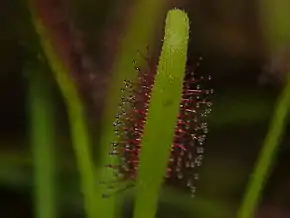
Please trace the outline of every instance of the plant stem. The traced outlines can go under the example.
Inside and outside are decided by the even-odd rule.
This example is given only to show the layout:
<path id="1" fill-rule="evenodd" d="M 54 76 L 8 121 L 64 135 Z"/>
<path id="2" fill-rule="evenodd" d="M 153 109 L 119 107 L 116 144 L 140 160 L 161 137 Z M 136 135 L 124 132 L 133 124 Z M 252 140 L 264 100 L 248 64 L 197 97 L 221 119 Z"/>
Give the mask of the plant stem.
<path id="1" fill-rule="evenodd" d="M 60 59 L 56 53 L 51 41 L 48 36 L 48 31 L 43 24 L 37 14 L 37 10 L 34 6 L 33 1 L 30 1 L 29 7 L 34 25 L 37 33 L 38 33 L 43 51 L 54 74 L 54 75 L 64 99 L 67 108 L 69 119 L 73 145 L 77 161 L 77 165 L 80 173 L 81 183 L 81 188 L 84 195 L 84 200 L 85 210 L 88 218 L 94 218 L 98 217 L 98 207 L 96 197 L 94 167 L 91 155 L 90 146 L 91 145 L 88 128 L 87 126 L 85 112 L 83 104 L 73 80 L 69 76 L 69 70 Z"/>
<path id="2" fill-rule="evenodd" d="M 175 9 L 168 12 L 165 24 L 165 32 L 163 45 L 152 92 L 146 122 L 144 129 L 144 134 L 142 137 L 140 159 L 137 180 L 137 193 L 134 211 L 134 218 L 154 218 L 157 208 L 159 192 L 166 170 L 170 154 L 170 150 L 172 143 L 179 110 L 185 72 L 186 59 L 189 33 L 189 22 L 186 13 L 180 10 Z"/>
<path id="3" fill-rule="evenodd" d="M 55 143 L 54 118 L 54 107 L 52 97 L 51 89 L 48 83 L 45 79 L 45 76 L 41 70 L 29 69 L 29 81 L 28 109 L 30 124 L 30 141 L 32 148 L 34 171 L 34 193 L 35 215 L 36 218 L 54 218 L 57 216 L 56 207 L 56 199 L 55 192 L 56 187 L 55 178 L 55 153 L 53 148 Z"/>
<path id="4" fill-rule="evenodd" d="M 269 128 L 264 144 L 260 153 L 254 169 L 249 183 L 241 206 L 238 212 L 237 218 L 249 218 L 253 217 L 255 208 L 257 207 L 262 190 L 269 176 L 272 169 L 275 157 L 281 138 L 281 137 L 284 132 L 284 128 L 287 122 L 287 117 L 290 106 L 290 76 L 288 76 L 288 80 L 286 86 L 280 95 L 277 101 L 277 107 L 275 111 L 271 122 Z"/>

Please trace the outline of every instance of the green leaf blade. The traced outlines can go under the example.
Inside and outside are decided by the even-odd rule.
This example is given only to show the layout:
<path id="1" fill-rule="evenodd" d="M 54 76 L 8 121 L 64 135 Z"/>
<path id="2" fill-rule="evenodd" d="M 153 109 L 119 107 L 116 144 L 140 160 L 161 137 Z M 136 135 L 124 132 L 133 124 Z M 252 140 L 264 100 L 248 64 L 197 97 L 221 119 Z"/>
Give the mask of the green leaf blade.
<path id="1" fill-rule="evenodd" d="M 175 9 L 168 12 L 166 20 L 164 41 L 153 88 L 152 90 L 148 113 L 141 144 L 140 163 L 137 181 L 137 193 L 136 204 L 134 214 L 134 218 L 154 218 L 157 209 L 158 193 L 163 181 L 164 175 L 166 171 L 174 136 L 175 128 L 178 116 L 184 77 L 187 52 L 187 46 L 189 34 L 189 22 L 186 13 L 180 10 Z"/>

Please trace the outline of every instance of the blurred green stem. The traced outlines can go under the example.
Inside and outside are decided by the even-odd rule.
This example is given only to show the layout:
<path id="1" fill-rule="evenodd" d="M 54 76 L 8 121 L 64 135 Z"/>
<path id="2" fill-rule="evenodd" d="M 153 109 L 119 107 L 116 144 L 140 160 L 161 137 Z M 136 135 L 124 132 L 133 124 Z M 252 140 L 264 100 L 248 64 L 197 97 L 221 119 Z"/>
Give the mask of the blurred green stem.
<path id="1" fill-rule="evenodd" d="M 28 79 L 29 85 L 28 106 L 28 110 L 30 125 L 30 141 L 32 149 L 34 172 L 34 194 L 35 216 L 37 218 L 53 218 L 57 217 L 56 208 L 56 199 L 55 192 L 56 194 L 55 171 L 55 156 L 54 147 L 55 143 L 54 118 L 54 104 L 50 86 L 42 69 L 26 69 L 30 71 Z"/>
<path id="2" fill-rule="evenodd" d="M 98 217 L 98 210 L 99 210 L 96 197 L 94 167 L 90 149 L 91 144 L 86 119 L 84 106 L 74 82 L 70 77 L 69 70 L 58 56 L 56 53 L 48 34 L 48 31 L 43 24 L 37 14 L 37 10 L 34 6 L 34 1 L 30 0 L 29 8 L 32 16 L 32 20 L 40 39 L 41 46 L 56 80 L 64 99 L 67 108 L 69 119 L 73 145 L 76 157 L 81 180 L 81 187 L 84 199 L 85 210 L 88 218 L 94 218 Z"/>
<path id="3" fill-rule="evenodd" d="M 250 180 L 241 206 L 238 212 L 238 218 L 251 218 L 254 216 L 254 212 L 258 205 L 261 193 L 273 167 L 273 164 L 276 153 L 281 140 L 281 137 L 284 132 L 285 126 L 287 122 L 287 117 L 290 106 L 290 78 L 289 73 L 285 72 L 287 76 L 286 86 L 280 95 L 277 101 L 277 106 L 270 124 L 268 133 L 265 139 L 265 141 Z M 289 15 L 290 3 L 289 1 L 281 0 L 259 0 L 259 11 L 261 18 L 262 30 L 264 33 L 265 38 L 270 51 L 274 52 L 282 46 L 288 46 L 290 41 Z M 284 61 L 284 58 L 289 58 L 290 57 L 282 57 Z M 282 66 L 276 66 L 279 67 L 285 68 Z"/>
<path id="4" fill-rule="evenodd" d="M 246 193 L 241 206 L 238 212 L 238 218 L 251 218 L 254 216 L 254 212 L 258 205 L 261 192 L 271 172 L 278 147 L 280 143 L 282 134 L 284 133 L 284 129 L 287 122 L 287 117 L 290 106 L 290 75 L 288 78 L 286 86 L 279 97 L 277 101 L 277 107 L 275 111 L 271 122 L 269 128 L 264 144 L 260 153 L 246 191 Z"/>

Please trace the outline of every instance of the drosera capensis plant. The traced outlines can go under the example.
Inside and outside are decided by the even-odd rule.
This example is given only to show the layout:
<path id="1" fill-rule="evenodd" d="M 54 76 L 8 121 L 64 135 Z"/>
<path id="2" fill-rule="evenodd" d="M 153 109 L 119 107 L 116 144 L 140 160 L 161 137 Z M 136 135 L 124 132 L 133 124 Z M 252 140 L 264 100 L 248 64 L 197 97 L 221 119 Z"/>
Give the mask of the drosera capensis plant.
<path id="1" fill-rule="evenodd" d="M 210 112 L 212 103 L 210 97 L 214 90 L 205 88 L 205 83 L 209 81 L 212 77 L 197 77 L 195 73 L 202 59 L 201 57 L 193 69 L 187 69 L 185 75 L 183 85 L 181 103 L 180 101 L 178 119 L 175 128 L 174 138 L 171 147 L 171 152 L 165 176 L 165 181 L 169 184 L 174 181 L 176 186 L 177 180 L 183 185 L 187 185 L 191 193 L 191 197 L 195 195 L 195 190 L 194 181 L 199 179 L 198 169 L 202 164 L 205 138 L 208 131 L 206 119 Z M 121 90 L 122 94 L 118 112 L 112 125 L 115 127 L 116 141 L 111 142 L 111 148 L 110 155 L 117 157 L 121 161 L 105 165 L 112 170 L 116 178 L 113 181 L 103 182 L 108 188 L 108 193 L 103 194 L 104 197 L 109 197 L 135 186 L 139 163 L 139 157 L 141 149 L 141 142 L 149 104 L 151 96 L 151 92 L 154 82 L 154 78 L 156 74 L 155 68 L 152 64 L 152 58 L 148 58 L 139 52 L 148 63 L 147 67 L 143 70 L 139 67 L 135 67 L 139 75 L 138 80 L 134 82 L 125 80 L 123 88 Z"/>
<path id="2" fill-rule="evenodd" d="M 114 195 L 110 198 L 103 198 L 102 194 L 106 192 L 106 187 L 98 183 L 100 181 L 107 181 L 114 178 L 111 174 L 104 166 L 107 162 L 111 160 L 111 156 L 109 154 L 110 144 L 115 138 L 114 130 L 112 126 L 116 111 L 120 102 L 120 93 L 119 91 L 122 85 L 123 79 L 133 79 L 136 77 L 136 73 L 132 66 L 132 60 L 135 59 L 137 49 L 143 50 L 143 47 L 147 44 L 151 45 L 154 38 L 154 33 L 158 24 L 163 18 L 164 7 L 166 4 L 166 0 L 139 0 L 135 2 L 131 12 L 127 14 L 130 18 L 126 26 L 125 33 L 120 39 L 119 47 L 116 52 L 116 60 L 112 66 L 112 77 L 108 89 L 108 93 L 105 99 L 104 112 L 101 119 L 101 132 L 99 141 L 98 158 L 96 166 L 97 175 L 97 204 L 100 212 L 100 217 L 112 218 L 116 217 L 120 214 L 119 209 L 120 201 Z M 136 61 L 139 65 L 143 65 L 142 59 L 137 57 Z"/>
<path id="3" fill-rule="evenodd" d="M 153 218 L 156 214 L 158 203 L 159 192 L 166 172 L 172 144 L 174 139 L 174 135 L 176 124 L 178 119 L 179 107 L 181 99 L 183 86 L 183 80 L 185 75 L 187 51 L 189 32 L 189 21 L 186 13 L 177 9 L 168 12 L 165 23 L 165 31 L 162 49 L 150 96 L 150 100 L 148 104 L 148 109 L 144 126 L 144 132 L 141 138 L 141 145 L 139 159 L 139 164 L 136 183 L 136 195 L 134 213 L 134 218 Z"/>
<path id="4" fill-rule="evenodd" d="M 139 164 L 139 157 L 144 125 L 146 121 L 149 102 L 151 98 L 151 91 L 154 84 L 154 78 L 156 75 L 156 69 L 151 57 L 147 57 L 139 51 L 137 52 L 147 61 L 147 66 L 143 69 L 137 66 L 135 68 L 138 74 L 137 81 L 125 80 L 123 88 L 121 90 L 121 101 L 118 112 L 113 123 L 117 140 L 113 142 L 112 141 L 110 155 L 120 157 L 122 163 L 116 164 L 108 164 L 107 167 L 113 169 L 116 176 L 116 180 L 107 183 L 108 187 L 114 189 L 114 183 L 131 180 L 131 182 L 125 184 L 123 189 L 117 190 L 117 192 L 132 187 L 135 182 Z M 211 79 L 210 77 L 206 78 L 203 77 L 197 78 L 195 71 L 198 67 L 202 59 L 201 57 L 193 69 L 187 69 L 185 75 L 183 84 L 182 97 L 179 107 L 179 114 L 172 145 L 170 159 L 165 177 L 170 178 L 175 177 L 179 179 L 184 179 L 191 190 L 193 195 L 194 190 L 192 178 L 197 179 L 198 175 L 192 171 L 196 166 L 200 166 L 202 161 L 202 154 L 204 151 L 203 145 L 207 131 L 207 125 L 204 118 L 209 114 L 211 105 L 210 99 L 207 98 L 212 94 L 213 90 L 209 89 L 205 89 L 201 86 L 203 82 Z M 110 194 L 104 194 L 104 196 L 110 196 Z M 184 170 L 183 167 L 189 170 Z"/>
<path id="5" fill-rule="evenodd" d="M 158 192 L 168 169 L 168 163 L 170 159 L 178 117 L 180 110 L 180 102 L 182 102 L 182 92 L 184 89 L 183 79 L 185 74 L 185 68 L 186 50 L 188 38 L 188 20 L 184 12 L 177 10 L 173 10 L 169 12 L 166 22 L 166 31 L 164 42 L 156 76 L 150 94 L 150 99 L 147 103 L 145 124 L 142 128 L 142 137 L 140 137 L 140 148 L 138 151 L 138 165 L 134 177 L 137 189 L 137 194 L 134 216 L 135 214 L 135 218 L 146 217 L 153 217 L 156 212 L 158 199 Z M 79 98 L 74 83 L 68 76 L 67 70 L 59 58 L 54 55 L 53 46 L 50 45 L 47 33 L 36 15 L 32 9 L 33 19 L 36 29 L 40 36 L 40 40 L 45 54 L 54 72 L 57 81 L 65 98 L 68 108 L 71 123 L 70 124 L 71 129 L 80 172 L 81 172 L 82 190 L 84 194 L 85 209 L 88 217 L 104 217 L 102 213 L 98 211 L 101 206 L 98 196 L 95 191 L 95 183 L 93 162 L 90 157 L 88 132 L 85 125 L 84 112 L 82 103 Z M 272 165 L 285 124 L 290 102 L 289 91 L 289 77 L 288 82 L 278 101 L 277 108 L 270 126 L 268 135 L 265 140 L 265 146 L 263 148 L 245 194 L 245 198 L 238 213 L 238 218 L 244 218 L 253 217 L 254 211 L 258 204 L 262 189 L 269 175 Z M 281 30 L 284 35 L 286 28 L 278 25 L 273 25 Z M 282 20 L 285 17 L 281 10 L 277 10 Z M 127 56 L 123 61 L 123 65 L 131 57 Z M 133 42 L 134 36 L 127 38 Z M 127 49 L 126 43 L 123 44 L 124 50 Z M 178 89 L 169 89 L 175 85 Z M 170 143 L 162 143 L 165 141 L 170 141 Z M 167 120 L 164 115 L 169 115 Z M 178 39 L 184 39 L 183 43 Z M 135 46 L 131 46 L 130 52 Z M 171 116 L 173 112 L 177 116 Z M 285 12 L 287 7 L 283 7 Z M 163 115 L 158 118 L 158 114 Z M 283 23 L 287 24 L 286 19 Z M 144 0 L 145 3 L 150 1 Z M 276 28 L 275 32 L 279 32 Z M 142 31 L 139 35 L 143 35 Z M 166 121 L 162 123 L 159 121 Z M 105 138 L 112 138 L 109 136 Z"/>
<path id="6" fill-rule="evenodd" d="M 105 108 L 104 120 L 102 120 L 102 136 L 100 140 L 100 153 L 96 168 L 93 164 L 90 149 L 90 139 L 86 123 L 85 108 L 77 90 L 76 82 L 71 79 L 69 74 L 70 70 L 68 64 L 63 62 L 62 57 L 57 52 L 57 45 L 52 41 L 51 32 L 36 6 L 37 1 L 29 0 L 28 7 L 32 16 L 32 21 L 39 36 L 39 40 L 47 60 L 58 84 L 66 104 L 69 117 L 73 146 L 76 154 L 77 164 L 80 174 L 81 190 L 84 197 L 84 207 L 86 215 L 90 218 L 99 217 L 113 218 L 117 216 L 115 200 L 112 198 L 105 200 L 97 194 L 102 192 L 102 188 L 96 185 L 96 178 L 107 178 L 107 173 L 99 167 L 106 158 L 104 154 L 112 137 L 110 123 L 111 112 L 114 111 L 114 107 L 115 103 L 118 99 L 118 95 L 114 91 L 110 92 Z M 115 78 L 112 82 L 112 87 L 118 87 L 119 79 L 123 77 L 130 77 L 129 62 L 133 53 L 135 48 L 152 41 L 153 33 L 161 11 L 165 2 L 164 0 L 157 1 L 153 0 L 138 0 L 133 10 L 132 19 L 133 22 L 128 25 L 128 31 L 120 45 L 120 49 L 117 53 L 117 60 L 113 72 Z M 148 19 L 148 12 L 151 15 Z"/>
<path id="7" fill-rule="evenodd" d="M 159 192 L 165 176 L 171 173 L 166 171 L 170 160 L 171 152 L 177 147 L 183 153 L 183 144 L 175 141 L 176 130 L 179 131 L 178 127 L 178 122 L 183 120 L 178 119 L 183 99 L 183 91 L 191 93 L 191 89 L 186 87 L 187 83 L 183 84 L 186 72 L 187 51 L 189 36 L 189 21 L 187 15 L 184 11 L 177 9 L 173 9 L 168 12 L 165 23 L 165 31 L 162 49 L 158 64 L 157 70 L 151 92 L 147 108 L 146 122 L 144 124 L 143 134 L 140 140 L 140 146 L 139 163 L 136 182 L 136 195 L 134 213 L 134 218 L 151 218 L 155 217 L 158 204 Z M 193 189 L 192 183 L 188 186 Z M 186 88 L 184 91 L 184 85 Z"/>
<path id="8" fill-rule="evenodd" d="M 132 64 L 132 60 L 135 59 L 137 64 L 142 66 L 144 61 L 138 56 L 136 59 L 136 50 L 138 49 L 142 50 L 147 45 L 152 45 L 154 38 L 154 33 L 156 28 L 163 18 L 164 7 L 166 4 L 166 0 L 137 0 L 130 14 L 130 19 L 126 28 L 125 33 L 121 38 L 119 47 L 116 52 L 116 60 L 112 67 L 112 77 L 109 86 L 104 108 L 104 112 L 101 119 L 101 136 L 99 140 L 100 147 L 99 152 L 99 159 L 97 165 L 98 177 L 98 181 L 110 181 L 114 178 L 109 170 L 103 166 L 112 160 L 111 156 L 108 155 L 110 148 L 110 143 L 115 140 L 114 128 L 112 126 L 117 109 L 120 102 L 121 93 L 120 90 L 122 86 L 124 79 L 134 80 L 137 76 Z M 98 198 L 98 204 L 102 209 L 111 212 L 106 212 L 106 218 L 110 218 L 119 213 L 118 208 L 119 203 L 115 196 L 108 198 L 103 198 L 102 194 L 106 193 L 107 189 L 104 185 L 97 186 Z"/>
<path id="9" fill-rule="evenodd" d="M 178 114 L 182 98 L 183 80 L 185 72 L 186 50 L 182 48 L 182 43 L 177 43 L 176 35 L 182 34 L 187 31 L 173 31 L 174 28 L 178 29 L 188 25 L 187 17 L 185 20 L 186 25 L 179 25 L 184 22 L 177 21 L 178 27 L 172 18 L 170 20 L 170 14 L 184 14 L 178 10 L 174 10 L 169 13 L 166 22 L 167 25 L 174 23 L 177 27 L 166 27 L 164 43 L 162 50 L 156 75 L 148 103 L 148 108 L 146 120 L 143 130 L 138 157 L 138 169 L 136 172 L 136 185 L 137 189 L 136 198 L 136 204 L 134 214 L 135 218 L 144 217 L 153 217 L 156 212 L 158 199 L 158 192 L 162 183 L 163 178 L 166 173 L 171 153 L 171 148 L 174 138 L 176 123 L 172 122 L 178 120 Z M 45 32 L 45 28 L 39 23 L 36 16 L 34 16 L 35 26 L 40 36 L 43 48 L 66 100 L 70 116 L 74 122 L 71 123 L 74 144 L 80 169 L 82 181 L 82 188 L 84 193 L 87 217 L 98 217 L 96 202 L 99 202 L 95 191 L 95 185 L 93 161 L 90 159 L 88 131 L 84 125 L 83 108 L 73 83 L 65 73 L 66 69 L 54 54 L 53 50 L 47 39 Z M 263 149 L 245 195 L 245 198 L 238 213 L 238 218 L 247 218 L 252 216 L 257 205 L 262 189 L 270 170 L 272 161 L 278 146 L 279 139 L 283 130 L 284 122 L 289 107 L 288 84 L 281 96 L 269 133 L 265 141 L 265 149 Z M 177 116 L 167 116 L 163 121 L 161 117 L 157 117 L 158 113 L 162 115 L 170 114 L 172 112 Z M 166 40 L 166 33 L 173 35 L 175 40 Z M 156 120 L 158 124 L 162 123 L 162 128 L 157 128 Z M 185 33 L 184 37 L 186 46 L 188 38 Z M 178 65 L 183 61 L 180 57 L 184 58 L 184 66 Z M 177 85 L 178 89 L 169 89 Z M 154 149 L 150 146 L 154 145 Z M 161 152 L 164 148 L 165 152 Z"/>
<path id="10" fill-rule="evenodd" d="M 203 150 L 202 148 L 207 130 L 206 122 L 200 121 L 210 112 L 209 108 L 211 103 L 200 98 L 211 94 L 212 90 L 203 90 L 196 86 L 197 81 L 194 77 L 193 72 L 189 72 L 186 79 L 186 62 L 189 27 L 187 15 L 181 10 L 175 9 L 168 12 L 166 20 L 165 33 L 161 55 L 156 74 L 150 70 L 146 71 L 138 71 L 137 81 L 124 80 L 124 86 L 122 90 L 125 94 L 121 98 L 120 113 L 116 115 L 116 119 L 114 123 L 117 141 L 112 141 L 112 146 L 111 155 L 121 154 L 122 164 L 109 164 L 108 167 L 119 170 L 116 173 L 117 181 L 121 182 L 128 179 L 136 183 L 137 194 L 135 212 L 135 217 L 154 217 L 156 212 L 160 186 L 162 185 L 164 176 L 170 177 L 174 175 L 178 178 L 186 177 L 186 184 L 190 189 L 192 195 L 195 191 L 194 182 L 193 180 L 198 178 L 196 173 L 191 174 L 189 169 L 184 175 L 184 168 L 194 169 L 195 165 L 200 166 Z M 200 146 L 197 152 L 197 158 L 193 151 L 197 144 Z M 133 184 L 129 184 L 116 192 L 125 190 Z M 173 169 L 167 166 L 173 163 L 175 165 Z M 104 194 L 105 198 L 112 194 Z M 109 186 L 114 189 L 114 184 Z M 162 124 L 162 129 L 159 125 Z"/>

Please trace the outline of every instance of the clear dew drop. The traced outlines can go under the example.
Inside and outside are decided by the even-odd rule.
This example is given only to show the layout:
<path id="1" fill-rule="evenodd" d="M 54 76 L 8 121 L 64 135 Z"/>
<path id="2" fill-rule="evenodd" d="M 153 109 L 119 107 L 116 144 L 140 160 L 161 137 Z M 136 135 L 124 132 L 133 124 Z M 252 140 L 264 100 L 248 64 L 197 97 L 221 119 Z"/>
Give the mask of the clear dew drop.
<path id="1" fill-rule="evenodd" d="M 202 155 L 198 155 L 198 157 L 194 160 L 196 161 L 194 161 L 197 166 L 200 167 L 202 164 L 202 160 L 203 156 Z"/>
<path id="2" fill-rule="evenodd" d="M 186 131 L 190 130 L 190 125 L 188 124 L 186 125 L 185 126 L 185 130 L 188 130 Z"/>
<path id="3" fill-rule="evenodd" d="M 117 147 L 118 143 L 116 142 L 112 142 L 111 145 L 113 148 Z"/>
<path id="4" fill-rule="evenodd" d="M 179 179 L 182 179 L 183 177 L 183 175 L 180 171 L 177 175 L 178 180 Z"/>
<path id="5" fill-rule="evenodd" d="M 206 108 L 208 109 L 205 109 L 203 113 L 202 112 L 201 116 L 205 117 L 209 115 L 211 113 L 212 109 L 210 108 Z"/>
<path id="6" fill-rule="evenodd" d="M 193 161 L 190 163 L 190 167 L 193 168 L 195 167 L 195 165 Z"/>
<path id="7" fill-rule="evenodd" d="M 191 160 L 192 160 L 192 155 L 189 151 L 188 155 L 188 159 Z"/>
<path id="8" fill-rule="evenodd" d="M 201 127 L 203 129 L 207 128 L 207 123 L 206 122 L 202 122 Z"/>
<path id="9" fill-rule="evenodd" d="M 197 150 L 197 154 L 203 154 L 204 152 L 204 148 L 202 147 L 198 147 Z"/>
<path id="10" fill-rule="evenodd" d="M 184 155 L 185 151 L 183 150 L 181 150 L 180 153 L 181 159 Z"/>
<path id="11" fill-rule="evenodd" d="M 192 181 L 193 180 L 189 179 L 188 178 L 186 186 L 187 185 L 188 187 L 192 187 L 193 183 L 192 185 Z"/>
<path id="12" fill-rule="evenodd" d="M 191 197 L 195 197 L 196 193 L 196 188 L 197 187 L 193 186 L 189 189 L 191 189 Z"/>
<path id="13" fill-rule="evenodd" d="M 202 145 L 204 142 L 206 137 L 204 136 L 206 135 L 201 135 L 198 139 L 199 144 Z"/>
<path id="14" fill-rule="evenodd" d="M 119 153 L 115 150 L 112 150 L 109 154 L 109 155 L 114 156 L 118 154 Z"/>
<path id="15" fill-rule="evenodd" d="M 207 102 L 207 106 L 210 107 L 214 104 L 211 102 Z"/>

